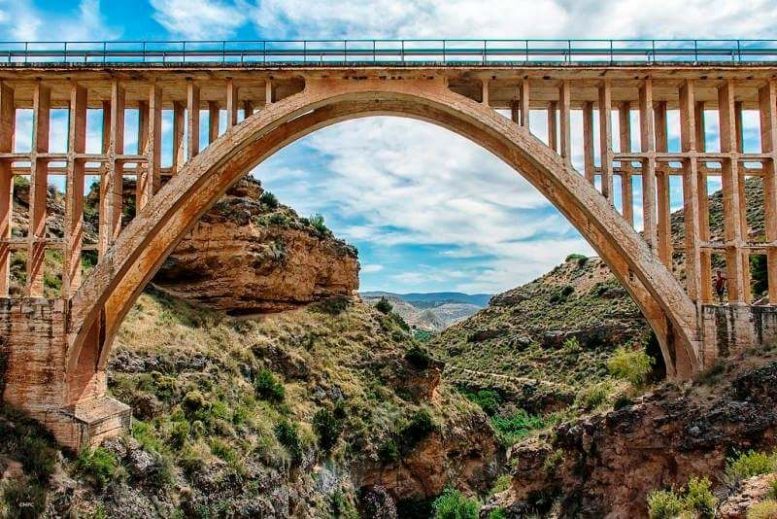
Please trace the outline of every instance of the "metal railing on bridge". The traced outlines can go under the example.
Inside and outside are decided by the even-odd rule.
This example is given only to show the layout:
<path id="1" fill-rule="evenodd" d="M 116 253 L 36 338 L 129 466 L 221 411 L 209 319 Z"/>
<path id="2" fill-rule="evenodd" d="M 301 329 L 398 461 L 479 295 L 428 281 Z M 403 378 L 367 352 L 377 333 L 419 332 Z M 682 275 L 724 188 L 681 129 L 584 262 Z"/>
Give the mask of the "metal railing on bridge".
<path id="1" fill-rule="evenodd" d="M 465 39 L 436 40 L 428 39 L 402 40 L 355 40 L 178 41 L 30 42 L 0 42 L 0 66 L 63 65 L 184 65 L 271 66 L 275 67 L 309 65 L 320 66 L 400 66 L 429 65 L 469 66 L 532 65 L 571 65 L 606 64 L 610 65 L 653 64 L 752 64 L 777 63 L 777 40 L 642 39 L 572 40 L 530 39 L 518 40 L 496 39 L 487 40 Z"/>

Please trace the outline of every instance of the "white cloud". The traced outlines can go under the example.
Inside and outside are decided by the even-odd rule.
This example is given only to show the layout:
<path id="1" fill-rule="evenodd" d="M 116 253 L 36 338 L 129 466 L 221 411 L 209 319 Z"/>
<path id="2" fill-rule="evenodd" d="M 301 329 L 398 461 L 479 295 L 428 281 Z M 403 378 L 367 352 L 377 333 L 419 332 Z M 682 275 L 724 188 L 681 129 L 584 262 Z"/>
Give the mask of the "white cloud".
<path id="1" fill-rule="evenodd" d="M 18 41 L 88 41 L 116 39 L 121 35 L 121 31 L 105 20 L 102 14 L 100 0 L 81 0 L 78 4 L 78 9 L 75 15 L 68 15 L 48 13 L 43 13 L 34 6 L 31 0 L 0 0 L 0 33 L 6 39 Z"/>
<path id="2" fill-rule="evenodd" d="M 370 264 L 366 265 L 361 266 L 361 272 L 364 273 L 375 273 L 379 272 L 383 270 L 383 265 L 377 264 Z"/>
<path id="3" fill-rule="evenodd" d="M 153 17 L 159 23 L 173 36 L 192 40 L 227 39 L 234 35 L 235 31 L 247 21 L 243 11 L 245 7 L 242 2 L 230 3 L 214 0 L 150 0 L 151 5 L 155 11 Z"/>
<path id="4" fill-rule="evenodd" d="M 360 0 L 260 0 L 252 11 L 251 18 L 261 36 L 271 38 L 295 37 L 304 38 L 441 38 L 516 38 L 547 38 L 688 37 L 689 20 L 704 20 L 704 24 L 695 26 L 694 33 L 700 36 L 764 38 L 770 35 L 777 20 L 777 11 L 772 0 L 754 0 L 747 2 L 736 0 L 599 0 L 491 0 L 487 2 L 472 0 L 375 0 L 371 2 Z"/>
<path id="5" fill-rule="evenodd" d="M 461 136 L 427 123 L 391 117 L 376 117 L 343 123 L 319 131 L 280 153 L 258 168 L 254 174 L 286 201 L 305 214 L 317 212 L 347 220 L 355 215 L 359 221 L 337 229 L 339 235 L 353 241 L 379 247 L 414 245 L 447 247 L 441 255 L 451 259 L 469 260 L 467 268 L 415 267 L 414 271 L 390 276 L 392 282 L 409 288 L 441 282 L 452 288 L 493 292 L 505 289 L 535 277 L 563 259 L 570 252 L 592 252 L 582 238 L 577 237 L 570 225 L 539 192 L 507 165 Z M 289 165 L 299 156 L 309 157 L 302 168 Z"/>

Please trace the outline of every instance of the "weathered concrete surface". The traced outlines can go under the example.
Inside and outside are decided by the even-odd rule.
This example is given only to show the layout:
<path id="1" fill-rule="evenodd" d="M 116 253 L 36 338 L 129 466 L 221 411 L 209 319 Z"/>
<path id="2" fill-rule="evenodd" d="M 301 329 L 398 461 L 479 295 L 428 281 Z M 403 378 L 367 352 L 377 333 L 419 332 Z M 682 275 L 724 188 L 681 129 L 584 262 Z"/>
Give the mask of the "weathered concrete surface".
<path id="1" fill-rule="evenodd" d="M 705 365 L 710 366 L 719 358 L 733 357 L 741 354 L 750 347 L 771 347 L 777 345 L 777 306 L 723 305 L 704 305 L 702 312 L 703 337 L 704 347 L 703 353 Z"/>
<path id="2" fill-rule="evenodd" d="M 102 438 L 128 428 L 130 416 L 129 407 L 105 395 L 104 386 L 96 387 L 93 397 L 70 401 L 66 372 L 67 350 L 65 324 L 65 302 L 61 300 L 49 300 L 37 298 L 16 299 L 2 298 L 0 302 L 0 364 L 2 368 L 0 390 L 0 402 L 21 409 L 45 425 L 62 445 L 78 450 L 84 446 L 97 444 Z"/>
<path id="3" fill-rule="evenodd" d="M 668 372 L 674 375 L 687 376 L 699 369 L 695 308 L 683 289 L 643 240 L 587 180 L 565 163 L 560 156 L 526 131 L 484 105 L 450 91 L 441 78 L 426 78 L 397 80 L 371 78 L 319 80 L 308 82 L 304 91 L 267 107 L 231 130 L 183 167 L 124 231 L 74 298 L 70 342 L 72 346 L 71 369 L 78 365 L 88 332 L 103 306 L 108 320 L 106 338 L 110 338 L 144 285 L 192 224 L 246 171 L 278 149 L 319 128 L 344 120 L 372 114 L 393 114 L 425 120 L 453 130 L 484 146 L 518 170 L 557 206 L 592 244 L 636 300 L 655 330 L 663 346 Z M 99 346 L 100 366 L 104 365 L 108 349 Z"/>

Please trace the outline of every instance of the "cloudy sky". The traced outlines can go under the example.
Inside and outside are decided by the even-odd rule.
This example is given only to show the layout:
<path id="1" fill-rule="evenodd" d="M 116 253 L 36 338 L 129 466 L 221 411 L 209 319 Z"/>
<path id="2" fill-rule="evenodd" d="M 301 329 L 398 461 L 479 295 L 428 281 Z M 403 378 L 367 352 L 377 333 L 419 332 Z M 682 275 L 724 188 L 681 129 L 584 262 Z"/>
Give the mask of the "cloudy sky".
<path id="1" fill-rule="evenodd" d="M 377 117 L 343 123 L 317 132 L 279 152 L 253 172 L 267 187 L 303 215 L 321 213 L 335 233 L 358 246 L 362 263 L 363 290 L 496 292 L 521 284 L 548 270 L 571 252 L 591 253 L 591 249 L 574 229 L 518 174 L 485 151 L 454 134 L 425 123 L 394 118 Z M 427 0 L 0 0 L 0 35 L 4 41 L 87 40 L 393 38 L 629 38 L 634 37 L 777 38 L 777 5 L 771 0 Z M 545 132 L 540 114 L 535 126 L 538 135 Z M 711 117 L 709 133 L 714 142 L 715 118 Z M 674 186 L 674 201 L 679 200 L 678 186 Z"/>

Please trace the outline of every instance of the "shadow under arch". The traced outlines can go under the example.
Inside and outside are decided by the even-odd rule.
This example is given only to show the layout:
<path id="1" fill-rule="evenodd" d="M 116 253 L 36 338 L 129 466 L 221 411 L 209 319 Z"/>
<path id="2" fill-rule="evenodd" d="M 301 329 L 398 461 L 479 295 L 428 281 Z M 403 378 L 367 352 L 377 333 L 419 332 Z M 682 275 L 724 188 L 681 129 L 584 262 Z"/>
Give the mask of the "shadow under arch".
<path id="1" fill-rule="evenodd" d="M 130 308 L 175 245 L 232 184 L 279 149 L 316 130 L 349 119 L 379 115 L 393 115 L 423 120 L 454 131 L 495 154 L 527 179 L 577 228 L 604 260 L 637 303 L 658 337 L 669 377 L 687 377 L 701 369 L 696 308 L 672 273 L 659 261 L 642 238 L 587 180 L 540 140 L 488 106 L 450 91 L 443 79 L 399 80 L 352 80 L 310 79 L 302 92 L 270 105 L 228 131 L 190 161 L 161 189 L 125 229 L 72 298 L 69 314 L 67 376 L 71 403 L 88 397 L 87 392 L 104 383 L 104 370 L 113 336 Z"/>

